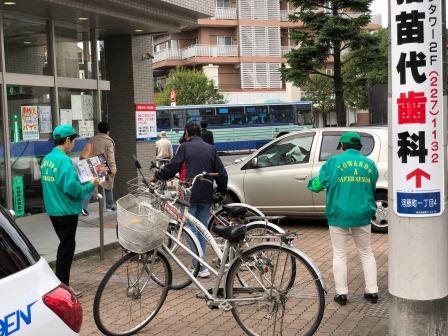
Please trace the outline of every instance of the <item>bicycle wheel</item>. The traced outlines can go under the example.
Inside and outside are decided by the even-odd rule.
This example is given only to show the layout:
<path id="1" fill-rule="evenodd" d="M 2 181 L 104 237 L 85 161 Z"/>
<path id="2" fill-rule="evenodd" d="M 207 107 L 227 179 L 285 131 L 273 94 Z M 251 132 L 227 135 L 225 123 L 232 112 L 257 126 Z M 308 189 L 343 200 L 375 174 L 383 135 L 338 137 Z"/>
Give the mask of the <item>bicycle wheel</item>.
<path id="1" fill-rule="evenodd" d="M 190 270 L 196 278 L 200 269 L 200 264 L 196 262 L 196 266 L 193 266 L 191 255 L 170 238 L 166 238 L 165 243 L 170 250 L 181 260 L 184 265 L 191 265 Z M 179 238 L 179 225 L 174 225 L 170 224 L 167 231 L 173 236 L 179 239 L 181 243 L 188 247 L 191 251 L 197 255 L 199 255 L 199 248 L 195 241 L 192 237 L 192 233 L 184 227 Z M 185 288 L 193 282 L 175 262 L 171 262 L 172 274 L 173 274 L 170 289 L 179 290 Z"/>
<path id="2" fill-rule="evenodd" d="M 322 319 L 325 305 L 324 290 L 316 272 L 306 259 L 296 250 L 285 245 L 266 243 L 254 247 L 244 252 L 241 258 L 236 259 L 229 270 L 226 280 L 226 295 L 228 299 L 235 299 L 239 301 L 232 301 L 232 313 L 239 326 L 249 335 L 312 335 L 318 327 Z M 239 282 L 242 277 L 244 281 L 244 286 Z"/>
<path id="3" fill-rule="evenodd" d="M 251 222 L 247 224 L 247 229 L 246 234 L 242 248 L 247 249 L 257 244 L 264 242 L 268 242 L 274 240 L 280 240 L 280 237 L 269 237 L 269 235 L 285 233 L 283 232 L 285 231 L 269 222 L 258 221 L 256 222 Z"/>
<path id="4" fill-rule="evenodd" d="M 93 306 L 94 320 L 99 330 L 105 335 L 118 336 L 132 335 L 143 328 L 154 318 L 165 301 L 171 280 L 171 269 L 166 257 L 158 251 L 153 251 L 143 254 L 127 253 L 112 266 L 101 281 L 96 293 Z M 163 287 L 159 282 L 163 282 Z"/>
<path id="5" fill-rule="evenodd" d="M 244 218 L 254 216 L 264 216 L 264 215 L 261 211 L 254 207 L 246 205 L 242 203 L 232 203 L 227 205 L 230 205 L 228 206 L 234 205 L 237 207 L 242 207 L 247 209 L 246 214 L 245 212 Z M 222 208 L 215 212 L 215 216 L 211 216 L 209 219 L 207 227 L 208 227 L 208 230 L 212 232 L 211 229 L 213 225 L 213 224 L 217 223 L 221 224 L 219 220 L 215 218 L 217 217 L 219 218 L 223 218 L 227 221 L 228 215 L 226 210 Z"/>

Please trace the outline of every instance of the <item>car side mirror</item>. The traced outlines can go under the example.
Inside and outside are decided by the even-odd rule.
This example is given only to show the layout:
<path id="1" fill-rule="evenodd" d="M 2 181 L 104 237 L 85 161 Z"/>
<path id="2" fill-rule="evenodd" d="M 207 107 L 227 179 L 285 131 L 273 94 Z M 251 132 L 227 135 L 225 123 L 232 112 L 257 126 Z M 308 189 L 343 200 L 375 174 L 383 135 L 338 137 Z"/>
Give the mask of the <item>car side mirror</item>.
<path id="1" fill-rule="evenodd" d="M 255 158 L 251 159 L 250 163 L 250 167 L 253 168 L 258 168 L 258 159 L 257 157 L 253 157 Z"/>

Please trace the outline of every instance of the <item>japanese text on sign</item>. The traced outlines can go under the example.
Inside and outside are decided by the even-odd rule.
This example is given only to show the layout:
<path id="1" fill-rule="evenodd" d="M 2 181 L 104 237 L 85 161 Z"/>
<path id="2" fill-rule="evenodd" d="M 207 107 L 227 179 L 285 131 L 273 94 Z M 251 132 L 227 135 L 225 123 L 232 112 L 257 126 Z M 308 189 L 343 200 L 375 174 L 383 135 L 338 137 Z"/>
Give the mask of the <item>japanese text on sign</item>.
<path id="1" fill-rule="evenodd" d="M 396 200 L 394 209 L 398 216 L 416 217 L 425 216 L 439 216 L 444 210 L 444 139 L 443 135 L 444 123 L 443 86 L 443 37 L 442 6 L 440 1 L 428 0 L 392 0 L 391 5 L 391 37 L 392 47 L 391 51 L 392 101 L 392 128 L 393 192 Z"/>
<path id="2" fill-rule="evenodd" d="M 137 140 L 142 140 L 149 139 L 157 137 L 156 110 L 156 106 L 153 104 L 135 104 L 136 118 L 136 136 Z"/>

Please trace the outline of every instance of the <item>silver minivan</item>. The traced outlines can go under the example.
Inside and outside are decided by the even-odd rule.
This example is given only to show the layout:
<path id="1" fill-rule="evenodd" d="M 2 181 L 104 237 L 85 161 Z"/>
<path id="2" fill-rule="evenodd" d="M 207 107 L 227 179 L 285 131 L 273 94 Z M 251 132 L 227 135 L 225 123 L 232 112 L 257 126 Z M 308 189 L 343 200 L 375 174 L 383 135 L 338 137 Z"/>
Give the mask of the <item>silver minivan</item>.
<path id="1" fill-rule="evenodd" d="M 387 198 L 387 127 L 379 126 L 373 127 L 347 127 L 312 129 L 287 134 L 272 141 L 241 161 L 226 168 L 229 175 L 228 192 L 228 202 L 243 202 L 255 206 L 265 213 L 272 215 L 283 215 L 289 217 L 325 217 L 325 193 L 314 194 L 307 189 L 308 180 L 312 177 L 318 175 L 320 168 L 329 157 L 336 154 L 339 137 L 346 131 L 354 131 L 360 133 L 362 140 L 362 153 L 374 161 L 377 165 L 379 173 L 376 195 L 378 209 L 372 220 L 372 229 L 378 232 L 387 232 L 388 223 L 387 218 L 388 205 Z"/>

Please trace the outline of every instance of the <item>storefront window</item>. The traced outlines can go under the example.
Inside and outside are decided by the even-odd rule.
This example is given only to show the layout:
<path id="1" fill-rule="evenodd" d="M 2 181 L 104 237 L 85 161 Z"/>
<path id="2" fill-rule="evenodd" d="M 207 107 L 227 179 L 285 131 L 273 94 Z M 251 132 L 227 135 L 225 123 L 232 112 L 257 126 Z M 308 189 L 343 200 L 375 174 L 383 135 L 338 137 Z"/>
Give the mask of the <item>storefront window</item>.
<path id="1" fill-rule="evenodd" d="M 47 29 L 47 25 L 45 21 L 26 19 L 14 16 L 14 18 L 6 16 L 4 19 L 4 36 L 6 72 L 29 74 L 44 75 L 52 75 L 48 61 L 47 44 L 48 46 Z"/>
<path id="2" fill-rule="evenodd" d="M 106 64 L 105 59 L 105 53 L 104 40 L 98 40 L 97 43 L 98 60 L 99 66 L 99 78 L 102 80 L 107 80 Z"/>
<path id="3" fill-rule="evenodd" d="M 54 115 L 51 106 L 51 99 L 50 88 L 44 87 L 19 86 L 7 85 L 7 102 L 9 115 L 11 150 L 11 170 L 13 178 L 13 191 L 14 209 L 19 217 L 28 214 L 39 213 L 44 211 L 40 178 L 40 163 L 43 157 L 52 150 L 53 143 L 49 140 L 52 132 Z"/>
<path id="4" fill-rule="evenodd" d="M 73 156 L 78 156 L 83 147 L 90 137 L 91 138 L 94 134 L 95 127 L 94 112 L 94 104 L 93 93 L 91 90 L 63 89 L 59 88 L 59 95 L 60 119 L 60 124 L 71 124 L 79 134 L 80 138 L 77 140 L 75 148 L 73 152 Z"/>
<path id="5" fill-rule="evenodd" d="M 72 25 L 65 25 L 58 23 L 55 27 L 56 57 L 57 69 L 57 75 L 61 77 L 84 78 L 89 79 L 93 78 L 92 73 L 92 68 L 91 37 L 88 27 L 84 27 Z"/>

